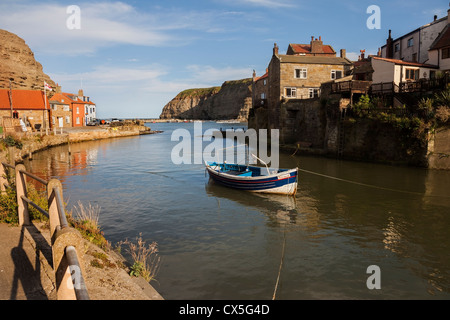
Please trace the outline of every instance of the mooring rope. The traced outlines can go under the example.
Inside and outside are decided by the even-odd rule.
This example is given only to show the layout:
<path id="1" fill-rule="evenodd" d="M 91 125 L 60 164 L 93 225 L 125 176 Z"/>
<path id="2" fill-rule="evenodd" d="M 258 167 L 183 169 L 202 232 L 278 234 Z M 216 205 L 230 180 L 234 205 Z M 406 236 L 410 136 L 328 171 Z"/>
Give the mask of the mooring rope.
<path id="1" fill-rule="evenodd" d="M 345 182 L 363 186 L 383 190 L 397 192 L 415 195 L 430 197 L 435 197 L 450 198 L 450 196 L 438 195 L 428 195 L 418 192 L 408 191 L 389 188 L 377 186 L 349 180 L 335 177 L 315 172 L 299 168 L 298 170 L 307 173 L 320 176 L 331 179 Z"/>
<path id="2" fill-rule="evenodd" d="M 275 300 L 278 287 L 281 274 L 284 258 L 285 253 L 286 239 L 286 227 L 284 230 L 284 235 L 282 252 L 279 269 L 276 283 L 273 295 L 272 300 Z"/>

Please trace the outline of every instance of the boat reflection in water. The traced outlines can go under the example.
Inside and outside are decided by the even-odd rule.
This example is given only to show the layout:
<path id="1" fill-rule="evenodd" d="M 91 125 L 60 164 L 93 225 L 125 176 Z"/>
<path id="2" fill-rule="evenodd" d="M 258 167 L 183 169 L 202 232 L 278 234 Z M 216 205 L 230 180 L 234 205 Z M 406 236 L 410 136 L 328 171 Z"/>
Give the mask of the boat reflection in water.
<path id="1" fill-rule="evenodd" d="M 269 218 L 274 219 L 279 223 L 291 223 L 295 224 L 297 219 L 298 211 L 297 209 L 296 198 L 288 195 L 274 194 L 243 192 L 239 190 L 229 188 L 218 183 L 211 179 L 205 184 L 205 189 L 208 196 L 215 197 L 219 199 L 228 199 L 246 207 L 253 207 L 266 214 Z"/>

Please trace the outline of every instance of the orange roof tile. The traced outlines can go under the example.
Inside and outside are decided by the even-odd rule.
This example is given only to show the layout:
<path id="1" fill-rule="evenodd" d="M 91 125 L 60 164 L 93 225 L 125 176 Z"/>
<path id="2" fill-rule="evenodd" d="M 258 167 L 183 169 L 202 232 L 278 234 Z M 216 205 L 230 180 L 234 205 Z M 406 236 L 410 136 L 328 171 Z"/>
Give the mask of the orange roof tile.
<path id="1" fill-rule="evenodd" d="M 268 72 L 265 73 L 265 74 L 260 77 L 256 77 L 255 80 L 255 82 L 263 79 L 268 78 Z"/>
<path id="2" fill-rule="evenodd" d="M 294 54 L 307 53 L 311 53 L 311 45 L 309 44 L 289 44 L 289 45 L 292 49 L 294 53 Z M 322 53 L 327 54 L 334 54 L 335 52 L 333 48 L 329 45 L 323 45 L 322 48 Z"/>
<path id="3" fill-rule="evenodd" d="M 12 95 L 13 109 L 22 110 L 45 110 L 45 100 L 47 103 L 47 109 L 49 109 L 49 100 L 44 98 L 44 92 L 36 90 L 12 90 Z M 0 89 L 0 109 L 10 109 L 10 93 L 9 89 Z"/>

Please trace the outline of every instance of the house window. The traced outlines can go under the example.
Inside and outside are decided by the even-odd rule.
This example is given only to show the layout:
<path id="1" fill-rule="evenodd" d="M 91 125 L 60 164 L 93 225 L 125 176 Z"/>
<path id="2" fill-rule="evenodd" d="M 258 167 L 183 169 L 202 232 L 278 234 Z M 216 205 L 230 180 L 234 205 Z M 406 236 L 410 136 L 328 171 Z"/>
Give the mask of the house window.
<path id="1" fill-rule="evenodd" d="M 265 93 L 261 93 L 261 99 L 266 99 L 266 94 Z"/>
<path id="2" fill-rule="evenodd" d="M 266 86 L 267 82 L 267 80 L 265 78 L 263 81 L 263 85 Z"/>
<path id="3" fill-rule="evenodd" d="M 342 71 L 340 70 L 332 70 L 331 73 L 331 79 L 333 80 L 342 78 Z"/>
<path id="4" fill-rule="evenodd" d="M 305 68 L 298 68 L 300 69 L 295 69 L 295 73 L 294 77 L 298 79 L 307 79 L 307 69 Z"/>
<path id="5" fill-rule="evenodd" d="M 414 44 L 414 40 L 415 39 L 412 38 L 408 39 L 407 44 L 408 47 L 412 47 Z"/>
<path id="6" fill-rule="evenodd" d="M 448 48 L 443 48 L 442 51 L 442 59 L 446 59 L 450 58 L 450 47 L 446 47 Z"/>
<path id="7" fill-rule="evenodd" d="M 419 69 L 406 69 L 406 74 L 405 79 L 408 80 L 417 80 L 419 76 Z"/>
<path id="8" fill-rule="evenodd" d="M 79 114 L 79 107 L 76 108 L 76 113 Z"/>
<path id="9" fill-rule="evenodd" d="M 70 124 L 70 117 L 68 116 L 64 117 L 66 118 L 66 123 L 69 124 Z"/>
<path id="10" fill-rule="evenodd" d="M 297 97 L 296 92 L 296 88 L 287 88 L 285 89 L 286 95 L 286 97 L 291 98 L 295 98 Z"/>
<path id="11" fill-rule="evenodd" d="M 69 111 L 69 106 L 68 105 L 64 105 L 63 108 L 64 111 Z"/>
<path id="12" fill-rule="evenodd" d="M 394 47 L 394 51 L 397 52 L 400 50 L 400 44 L 398 43 L 396 43 Z"/>
<path id="13" fill-rule="evenodd" d="M 414 53 L 412 56 L 412 60 L 413 62 L 417 62 L 417 53 Z"/>
<path id="14" fill-rule="evenodd" d="M 310 88 L 309 91 L 309 98 L 315 98 L 319 97 L 320 89 L 316 88 Z"/>
<path id="15" fill-rule="evenodd" d="M 55 116 L 52 116 L 52 124 L 54 125 L 56 123 L 56 119 Z"/>
<path id="16" fill-rule="evenodd" d="M 80 124 L 80 118 L 78 117 L 76 117 L 76 124 Z"/>

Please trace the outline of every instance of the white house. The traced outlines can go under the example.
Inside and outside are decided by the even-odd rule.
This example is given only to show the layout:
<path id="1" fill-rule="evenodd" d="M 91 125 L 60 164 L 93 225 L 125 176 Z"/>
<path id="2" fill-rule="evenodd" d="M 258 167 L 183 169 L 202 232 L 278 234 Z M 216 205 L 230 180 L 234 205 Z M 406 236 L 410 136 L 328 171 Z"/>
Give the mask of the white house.
<path id="1" fill-rule="evenodd" d="M 441 71 L 450 71 L 450 24 L 448 24 L 436 39 L 430 48 L 429 53 L 429 62 L 438 66 Z"/>
<path id="2" fill-rule="evenodd" d="M 437 65 L 424 64 L 415 62 L 406 61 L 395 59 L 391 59 L 372 56 L 371 58 L 371 62 L 373 70 L 372 79 L 373 83 L 393 82 L 398 86 L 401 82 L 416 81 L 422 79 L 427 79 L 434 78 L 438 69 L 439 69 Z"/>
<path id="3" fill-rule="evenodd" d="M 385 45 L 381 49 L 381 57 L 386 58 L 409 61 L 432 64 L 429 60 L 428 51 L 432 46 L 437 37 L 441 34 L 443 30 L 448 24 L 450 20 L 450 9 L 446 16 L 440 19 L 435 16 L 433 21 L 395 39 L 391 38 L 391 30 L 389 30 L 389 36 Z"/>

